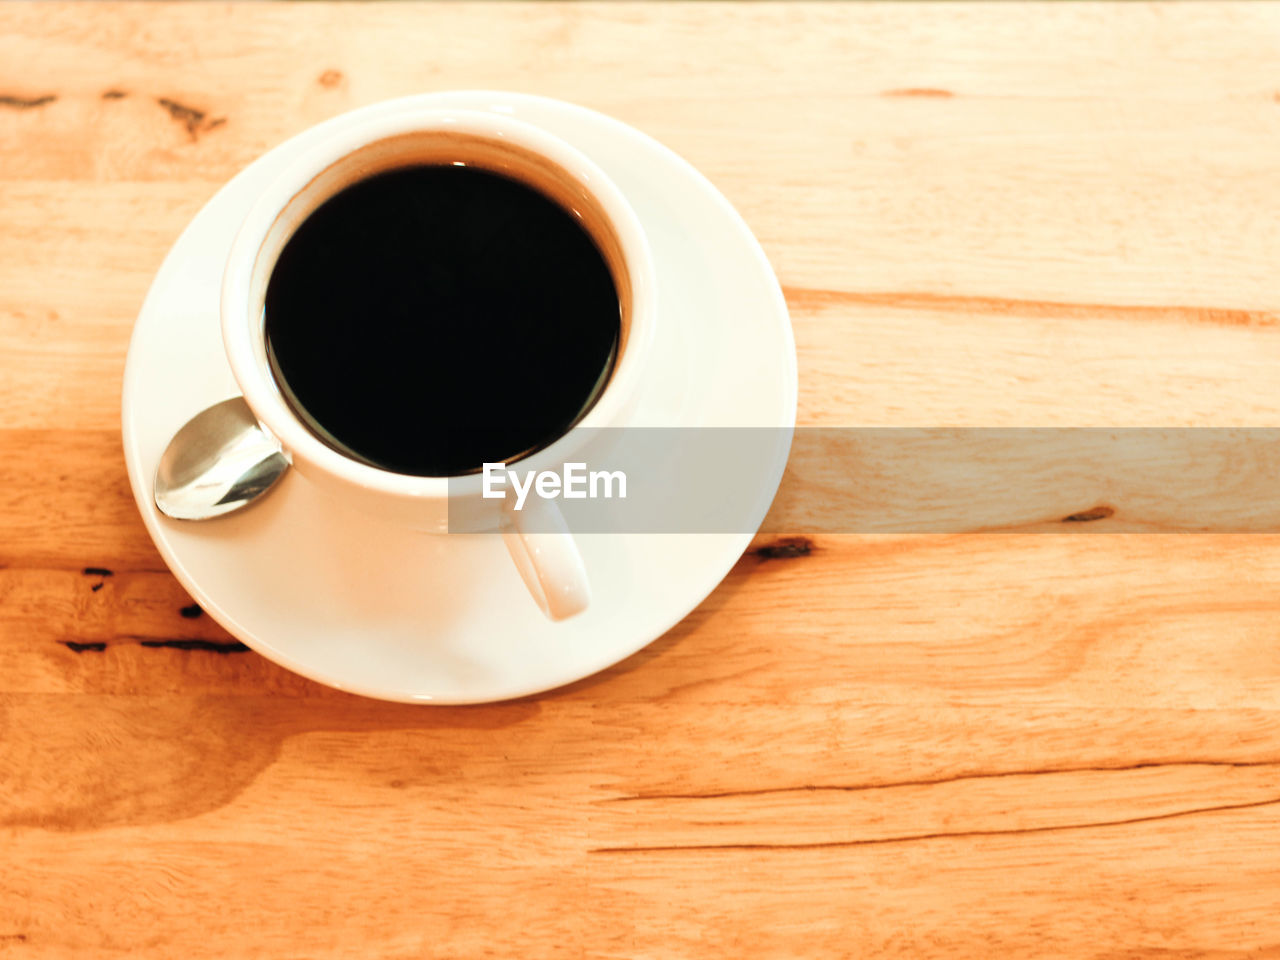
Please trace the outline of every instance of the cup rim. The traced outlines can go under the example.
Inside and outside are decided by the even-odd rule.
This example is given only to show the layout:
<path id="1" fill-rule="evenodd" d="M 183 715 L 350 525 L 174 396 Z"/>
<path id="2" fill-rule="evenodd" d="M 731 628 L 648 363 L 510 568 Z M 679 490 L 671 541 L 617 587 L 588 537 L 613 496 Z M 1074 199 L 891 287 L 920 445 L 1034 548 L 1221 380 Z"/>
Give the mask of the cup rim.
<path id="1" fill-rule="evenodd" d="M 428 477 L 396 473 L 346 456 L 317 437 L 291 410 L 270 370 L 263 341 L 263 315 L 250 312 L 250 297 L 257 258 L 274 224 L 289 202 L 321 173 L 350 154 L 391 137 L 434 131 L 501 139 L 546 158 L 574 176 L 599 204 L 615 235 L 630 281 L 631 303 L 627 340 L 603 391 L 580 421 L 550 444 L 528 455 L 540 459 L 560 456 L 569 449 L 576 430 L 619 425 L 637 388 L 654 333 L 656 289 L 651 249 L 637 215 L 618 186 L 594 161 L 568 142 L 524 120 L 476 109 L 408 106 L 394 113 L 353 120 L 350 125 L 338 128 L 283 169 L 255 200 L 235 236 L 225 267 L 220 298 L 220 317 L 224 348 L 233 375 L 254 415 L 288 454 L 350 485 L 395 496 L 426 500 L 480 492 L 480 474 Z"/>

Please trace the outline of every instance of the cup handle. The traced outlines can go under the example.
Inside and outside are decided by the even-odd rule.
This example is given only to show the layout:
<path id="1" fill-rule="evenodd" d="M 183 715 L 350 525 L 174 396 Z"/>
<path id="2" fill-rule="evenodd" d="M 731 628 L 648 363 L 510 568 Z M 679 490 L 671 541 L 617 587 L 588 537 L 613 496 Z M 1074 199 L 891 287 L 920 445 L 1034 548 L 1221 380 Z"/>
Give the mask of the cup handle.
<path id="1" fill-rule="evenodd" d="M 532 498 L 521 511 L 510 509 L 510 499 L 504 507 L 502 530 L 505 543 L 521 577 L 537 605 L 553 621 L 564 620 L 585 610 L 590 601 L 591 591 L 582 557 L 562 515 L 554 503 L 547 500 Z"/>

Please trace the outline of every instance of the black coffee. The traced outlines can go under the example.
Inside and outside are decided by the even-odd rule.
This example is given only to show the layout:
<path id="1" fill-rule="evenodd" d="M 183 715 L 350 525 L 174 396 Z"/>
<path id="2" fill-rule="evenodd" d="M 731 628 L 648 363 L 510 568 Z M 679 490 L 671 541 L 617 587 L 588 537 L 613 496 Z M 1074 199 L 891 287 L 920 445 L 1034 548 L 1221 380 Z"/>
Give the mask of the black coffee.
<path id="1" fill-rule="evenodd" d="M 549 444 L 569 429 L 596 400 L 610 374 L 620 335 L 620 300 L 604 257 L 578 221 L 551 199 L 520 182 L 470 166 L 412 166 L 377 175 L 337 193 L 309 216 L 285 246 L 271 276 L 266 296 L 265 329 L 273 372 L 296 411 L 317 434 L 341 451 L 384 469 L 422 476 L 446 476 L 478 471 L 485 462 L 508 461 Z"/>

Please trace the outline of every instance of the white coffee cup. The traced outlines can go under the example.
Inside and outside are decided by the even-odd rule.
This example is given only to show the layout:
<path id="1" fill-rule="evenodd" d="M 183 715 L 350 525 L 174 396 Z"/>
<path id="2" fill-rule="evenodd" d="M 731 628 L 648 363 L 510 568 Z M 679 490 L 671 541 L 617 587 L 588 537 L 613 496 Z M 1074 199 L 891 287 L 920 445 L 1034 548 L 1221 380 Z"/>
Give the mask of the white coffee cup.
<path id="1" fill-rule="evenodd" d="M 546 194 L 580 221 L 608 262 L 620 300 L 621 334 L 614 370 L 596 401 L 570 430 L 535 456 L 538 462 L 568 461 L 596 428 L 625 426 L 635 403 L 656 320 L 655 286 L 651 253 L 639 219 L 619 189 L 597 165 L 575 148 L 542 129 L 507 116 L 475 110 L 423 108 L 407 104 L 365 119 L 333 125 L 331 134 L 292 163 L 257 197 L 233 244 L 225 270 L 221 298 L 222 333 L 229 364 L 250 408 L 302 476 L 325 492 L 365 512 L 430 534 L 459 529 L 458 517 L 465 516 L 467 530 L 502 531 L 513 561 L 538 606 L 552 619 L 563 619 L 588 607 L 591 589 L 579 550 L 552 501 L 527 502 L 518 513 L 508 500 L 484 499 L 481 476 L 423 477 L 393 473 L 348 456 L 318 437 L 293 411 L 271 371 L 265 343 L 264 306 L 267 285 L 277 257 L 292 234 L 321 203 L 354 183 L 390 169 L 420 163 L 474 165 L 518 179 Z"/>

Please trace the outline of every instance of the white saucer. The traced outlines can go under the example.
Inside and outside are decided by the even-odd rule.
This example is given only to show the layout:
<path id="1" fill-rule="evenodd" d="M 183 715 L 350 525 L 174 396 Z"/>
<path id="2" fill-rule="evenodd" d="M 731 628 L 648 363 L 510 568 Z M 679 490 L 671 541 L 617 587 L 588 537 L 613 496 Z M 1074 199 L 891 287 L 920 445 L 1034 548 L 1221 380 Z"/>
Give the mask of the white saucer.
<path id="1" fill-rule="evenodd" d="M 295 154 L 334 127 L 386 108 L 380 103 L 330 120 L 277 147 L 234 178 L 198 214 L 171 250 L 154 281 L 133 332 L 124 379 L 123 436 L 130 482 L 146 526 L 169 567 L 202 608 L 240 640 L 271 660 L 314 680 L 367 696 L 407 702 L 462 703 L 492 701 L 536 693 L 588 676 L 631 655 L 675 625 L 713 590 L 749 544 L 751 533 L 586 535 L 578 538 L 594 591 L 588 611 L 561 624 L 548 621 L 529 598 L 499 536 L 424 535 L 381 524 L 326 499 L 292 471 L 263 502 L 240 514 L 198 524 L 163 518 L 152 502 L 152 477 L 167 440 L 192 414 L 239 392 L 224 358 L 218 319 L 218 292 L 226 251 L 254 195 Z M 636 424 L 646 426 L 794 426 L 797 394 L 796 356 L 789 318 L 779 286 L 756 239 L 722 195 L 690 165 L 653 139 L 609 117 L 555 100 L 507 93 L 459 92 L 416 96 L 422 104 L 486 109 L 520 117 L 554 132 L 586 153 L 612 176 L 637 210 L 655 252 L 661 313 L 652 369 L 644 387 Z M 763 504 L 772 500 L 784 463 L 759 478 Z"/>

